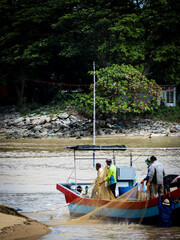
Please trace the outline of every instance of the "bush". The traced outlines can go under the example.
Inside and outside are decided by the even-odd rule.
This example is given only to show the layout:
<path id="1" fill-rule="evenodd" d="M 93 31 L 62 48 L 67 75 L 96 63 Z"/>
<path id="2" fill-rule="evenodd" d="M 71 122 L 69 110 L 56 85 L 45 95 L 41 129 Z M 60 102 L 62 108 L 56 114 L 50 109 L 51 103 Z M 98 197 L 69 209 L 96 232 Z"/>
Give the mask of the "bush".
<path id="1" fill-rule="evenodd" d="M 97 114 L 110 114 L 115 115 L 126 114 L 131 113 L 140 114 L 147 111 L 151 111 L 157 107 L 157 100 L 160 94 L 160 88 L 153 79 L 150 80 L 145 77 L 136 69 L 130 65 L 122 65 L 120 66 L 115 64 L 110 67 L 99 69 L 101 70 L 96 71 L 97 78 L 96 85 L 96 110 Z M 90 94 L 81 94 L 77 95 L 76 100 L 76 105 L 81 109 L 85 109 L 86 113 L 92 114 L 93 110 L 93 85 L 90 85 Z"/>
<path id="2" fill-rule="evenodd" d="M 158 120 L 162 120 L 170 122 L 180 122 L 180 106 L 172 107 L 163 106 L 159 106 L 158 109 L 157 109 L 150 114 L 150 116 L 153 120 L 157 121 Z"/>

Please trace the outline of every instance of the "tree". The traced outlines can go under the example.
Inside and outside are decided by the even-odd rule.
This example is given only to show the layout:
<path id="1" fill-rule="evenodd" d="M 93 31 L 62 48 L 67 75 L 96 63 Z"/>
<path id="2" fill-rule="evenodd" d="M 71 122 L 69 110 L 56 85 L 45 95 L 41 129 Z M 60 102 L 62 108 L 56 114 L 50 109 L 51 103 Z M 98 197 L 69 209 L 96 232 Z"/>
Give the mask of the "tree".
<path id="1" fill-rule="evenodd" d="M 31 0 L 27 1 L 21 0 L 14 1 L 10 0 L 3 0 L 0 4 L 0 40 L 0 65 L 3 70 L 1 78 L 5 78 L 11 89 L 15 90 L 17 95 L 17 104 L 22 106 L 24 95 L 24 91 L 27 80 L 34 78 L 36 79 L 40 77 L 44 80 L 48 79 L 49 71 L 48 73 L 50 60 L 53 59 L 53 52 L 49 50 L 49 34 L 53 31 L 51 25 L 55 18 L 58 19 L 56 12 L 53 7 L 54 5 L 49 1 L 39 0 L 35 2 Z"/>
<path id="2" fill-rule="evenodd" d="M 178 35 L 179 25 L 179 6 L 176 0 L 128 0 L 116 1 L 94 0 L 90 1 L 84 0 L 39 0 L 35 1 L 31 0 L 19 0 L 15 1 L 9 0 L 1 0 L 0 6 L 0 82 L 7 83 L 11 86 L 12 90 L 16 89 L 17 95 L 18 103 L 22 104 L 24 95 L 33 96 L 33 85 L 27 84 L 27 80 L 38 80 L 50 82 L 63 83 L 89 84 L 91 81 L 88 71 L 92 68 L 92 62 L 96 60 L 96 65 L 97 69 L 104 68 L 116 64 L 131 65 L 138 69 L 143 75 L 156 80 L 160 84 L 180 84 L 179 69 L 179 39 Z M 39 87 L 39 91 L 43 92 L 44 87 Z M 48 96 L 49 88 L 48 88 L 45 95 Z"/>
<path id="3" fill-rule="evenodd" d="M 120 65 L 113 65 L 110 67 L 103 68 L 97 71 L 97 77 L 98 79 L 96 83 L 96 108 L 98 113 L 106 114 L 107 113 L 115 114 L 124 113 L 141 113 L 146 111 L 150 111 L 157 107 L 157 101 L 160 94 L 160 88 L 153 79 L 149 80 L 144 76 L 136 69 L 129 65 L 124 65 L 118 66 Z M 78 103 L 81 109 L 86 109 L 87 113 L 92 113 L 93 107 L 93 86 L 91 86 L 89 95 L 78 96 L 79 98 Z"/>

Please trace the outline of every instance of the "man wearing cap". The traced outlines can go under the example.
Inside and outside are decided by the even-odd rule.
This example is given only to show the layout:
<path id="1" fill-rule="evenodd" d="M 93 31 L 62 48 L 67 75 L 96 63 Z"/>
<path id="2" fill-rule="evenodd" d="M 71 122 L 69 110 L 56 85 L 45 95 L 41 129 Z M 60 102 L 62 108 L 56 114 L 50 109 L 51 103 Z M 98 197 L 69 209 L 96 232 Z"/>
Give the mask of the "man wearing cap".
<path id="1" fill-rule="evenodd" d="M 158 162 L 155 156 L 151 156 L 150 161 L 151 159 L 151 169 L 148 183 L 147 184 L 148 186 L 151 185 L 152 190 L 151 194 L 151 198 L 153 198 L 157 197 L 157 194 L 162 194 L 164 193 L 163 180 L 164 175 L 165 177 L 165 172 L 163 166 L 160 162 Z"/>
<path id="2" fill-rule="evenodd" d="M 145 183 L 143 182 L 146 181 L 146 186 L 149 180 L 151 168 L 151 162 L 150 158 L 147 158 L 145 161 L 146 165 L 147 163 L 148 168 L 147 175 L 141 182 L 141 183 Z M 152 187 L 148 186 L 147 187 L 148 198 L 150 198 L 151 194 L 151 188 Z"/>
<path id="3" fill-rule="evenodd" d="M 107 181 L 112 192 L 114 196 L 115 197 L 116 197 L 115 195 L 116 181 L 117 183 L 116 176 L 116 166 L 112 164 L 112 160 L 110 159 L 106 159 L 106 163 L 109 167 L 108 170 L 108 174 L 104 180 L 103 180 L 99 183 L 100 185 Z"/>
<path id="4" fill-rule="evenodd" d="M 145 182 L 143 181 L 148 181 L 149 179 L 151 167 L 151 162 L 150 158 L 147 158 L 145 161 L 146 165 L 147 163 L 148 169 L 147 176 L 140 182 L 143 183 Z"/>
<path id="5" fill-rule="evenodd" d="M 171 218 L 173 210 L 175 207 L 174 202 L 170 195 L 170 193 L 168 193 L 167 196 L 169 198 L 164 199 L 164 200 L 162 203 L 161 196 L 160 194 L 159 197 L 158 202 L 159 214 L 158 223 L 158 227 L 172 227 L 172 223 Z"/>

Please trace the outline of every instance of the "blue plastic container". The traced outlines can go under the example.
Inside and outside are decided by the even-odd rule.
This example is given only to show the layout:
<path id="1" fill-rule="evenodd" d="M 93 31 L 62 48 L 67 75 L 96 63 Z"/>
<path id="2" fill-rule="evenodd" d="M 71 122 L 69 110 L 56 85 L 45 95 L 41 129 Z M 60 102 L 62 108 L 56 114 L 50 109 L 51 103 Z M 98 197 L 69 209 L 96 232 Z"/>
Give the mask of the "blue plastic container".
<path id="1" fill-rule="evenodd" d="M 130 186 L 126 187 L 119 187 L 119 196 L 125 193 L 133 188 L 133 186 Z"/>

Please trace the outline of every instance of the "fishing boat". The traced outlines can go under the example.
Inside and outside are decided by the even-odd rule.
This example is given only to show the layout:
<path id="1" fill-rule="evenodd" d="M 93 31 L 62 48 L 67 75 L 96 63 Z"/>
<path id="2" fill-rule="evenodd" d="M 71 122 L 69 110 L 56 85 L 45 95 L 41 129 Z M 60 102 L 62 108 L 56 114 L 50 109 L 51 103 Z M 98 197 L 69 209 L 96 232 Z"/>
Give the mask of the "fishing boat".
<path id="1" fill-rule="evenodd" d="M 73 147 L 67 147 L 74 150 L 75 182 L 71 183 L 58 183 L 56 187 L 60 192 L 64 194 L 66 202 L 68 205 L 70 215 L 76 216 L 80 216 L 88 214 L 94 211 L 94 215 L 101 218 L 111 220 L 121 221 L 131 223 L 139 223 L 151 225 L 155 225 L 157 224 L 159 212 L 158 207 L 158 197 L 148 200 L 144 197 L 145 198 L 139 198 L 133 195 L 133 188 L 138 188 L 139 185 L 136 181 L 136 174 L 135 169 L 132 165 L 132 159 L 130 159 L 130 166 L 117 167 L 117 179 L 116 192 L 118 191 L 119 196 L 127 196 L 128 192 L 132 192 L 132 194 L 130 193 L 128 198 L 124 197 L 125 201 L 121 201 L 121 198 L 110 200 L 96 199 L 90 198 L 86 195 L 82 196 L 78 190 L 78 187 L 81 187 L 87 190 L 91 183 L 77 183 L 76 178 L 76 151 L 93 151 L 93 152 L 101 150 L 106 151 L 113 151 L 113 163 L 116 164 L 114 152 L 117 151 L 126 151 L 126 146 L 123 145 L 119 146 L 105 146 L 84 145 L 80 145 Z M 172 219 L 173 225 L 180 225 L 179 217 L 180 215 L 180 188 L 177 188 L 170 193 L 175 203 L 175 208 L 173 212 Z M 141 188 L 143 193 L 146 194 L 145 188 Z M 165 194 L 162 198 L 166 198 Z"/>

